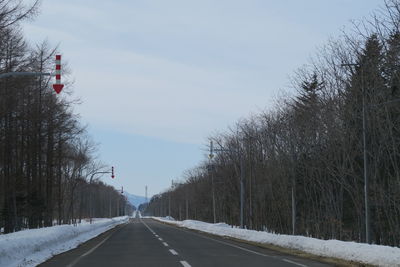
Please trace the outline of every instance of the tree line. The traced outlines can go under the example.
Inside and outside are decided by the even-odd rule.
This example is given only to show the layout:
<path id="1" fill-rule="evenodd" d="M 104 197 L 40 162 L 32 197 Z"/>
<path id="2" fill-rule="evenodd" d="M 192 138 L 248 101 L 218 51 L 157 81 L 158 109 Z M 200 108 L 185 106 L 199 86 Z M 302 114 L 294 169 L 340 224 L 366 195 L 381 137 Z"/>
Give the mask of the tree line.
<path id="1" fill-rule="evenodd" d="M 174 183 L 170 189 L 153 197 L 146 210 L 147 214 L 158 216 L 171 216 L 177 219 L 193 219 L 213 222 L 215 211 L 216 222 L 222 221 L 233 225 L 240 225 L 240 178 L 244 176 L 244 228 L 263 230 L 284 234 L 295 234 L 327 239 L 351 240 L 362 242 L 366 240 L 365 219 L 366 213 L 365 194 L 369 201 L 370 234 L 372 243 L 400 246 L 400 63 L 400 0 L 387 0 L 382 7 L 369 18 L 354 24 L 350 32 L 330 41 L 318 51 L 312 60 L 297 71 L 292 77 L 292 88 L 296 93 L 280 98 L 274 108 L 241 120 L 225 132 L 211 136 L 215 150 L 213 159 L 206 159 L 196 167 L 186 171 L 180 183 Z M 364 194 L 365 186 L 364 173 L 366 169 L 369 180 L 368 193 Z"/>
<path id="2" fill-rule="evenodd" d="M 95 217 L 111 217 L 127 214 L 132 208 L 120 192 L 98 180 L 97 172 L 107 170 L 105 166 L 98 162 L 95 155 L 96 147 L 79 121 L 79 116 L 72 111 L 77 101 L 72 101 L 62 96 L 56 96 L 51 86 L 53 81 L 47 76 L 10 76 L 0 79 L 0 229 L 6 233 L 17 231 L 22 229 L 44 227 L 56 224 L 75 223 L 84 218 Z M 54 59 L 58 48 L 52 48 L 45 42 L 31 48 L 24 39 L 20 25 L 21 21 L 33 18 L 39 9 L 39 0 L 28 6 L 21 0 L 0 0 L 0 73 L 19 72 L 54 72 Z"/>

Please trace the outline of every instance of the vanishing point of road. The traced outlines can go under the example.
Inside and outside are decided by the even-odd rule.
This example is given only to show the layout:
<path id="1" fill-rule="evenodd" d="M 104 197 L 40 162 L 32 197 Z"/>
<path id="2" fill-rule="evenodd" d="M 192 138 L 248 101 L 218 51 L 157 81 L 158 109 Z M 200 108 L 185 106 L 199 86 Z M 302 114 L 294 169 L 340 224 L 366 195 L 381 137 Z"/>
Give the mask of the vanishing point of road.
<path id="1" fill-rule="evenodd" d="M 262 266 L 293 267 L 300 266 L 330 266 L 330 265 L 305 259 L 271 250 L 204 234 L 168 225 L 149 219 L 136 218 L 124 225 L 115 228 L 81 245 L 77 248 L 61 254 L 54 257 L 40 266 L 47 267 L 55 266 L 82 267 L 93 267 L 142 266 L 146 267 L 155 266 L 160 267 L 179 266 L 189 267 L 227 266 L 231 267 L 238 266 L 245 267 Z"/>

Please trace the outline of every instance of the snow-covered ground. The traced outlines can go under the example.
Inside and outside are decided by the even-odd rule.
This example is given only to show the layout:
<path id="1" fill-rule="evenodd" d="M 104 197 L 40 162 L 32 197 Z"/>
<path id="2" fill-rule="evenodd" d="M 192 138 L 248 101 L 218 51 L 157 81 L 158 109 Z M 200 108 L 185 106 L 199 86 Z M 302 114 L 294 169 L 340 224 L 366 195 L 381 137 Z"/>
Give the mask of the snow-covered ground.
<path id="1" fill-rule="evenodd" d="M 55 255 L 74 248 L 80 244 L 120 224 L 127 222 L 130 217 L 124 216 L 110 219 L 103 218 L 95 219 L 93 223 L 83 222 L 77 226 L 67 225 L 63 225 L 37 229 L 31 229 L 8 234 L 0 235 L 0 266 L 35 266 L 45 261 Z"/>
<path id="2" fill-rule="evenodd" d="M 282 247 L 303 251 L 308 253 L 325 257 L 329 257 L 336 258 L 368 264 L 380 266 L 400 266 L 400 248 L 394 247 L 376 245 L 372 245 L 361 243 L 340 241 L 336 240 L 323 240 L 301 236 L 297 236 L 274 234 L 265 232 L 235 228 L 223 223 L 212 224 L 193 220 L 175 221 L 171 218 L 165 218 L 151 217 L 162 222 L 173 224 L 177 226 L 188 228 L 220 236 L 225 236 L 253 242 L 276 245 Z"/>

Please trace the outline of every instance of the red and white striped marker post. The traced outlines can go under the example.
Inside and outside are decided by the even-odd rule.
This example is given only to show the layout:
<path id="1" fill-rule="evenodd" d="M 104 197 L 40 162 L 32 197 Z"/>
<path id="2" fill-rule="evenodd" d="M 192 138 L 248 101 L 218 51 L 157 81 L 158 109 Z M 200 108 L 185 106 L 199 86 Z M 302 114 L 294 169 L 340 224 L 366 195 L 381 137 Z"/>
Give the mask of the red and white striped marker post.
<path id="1" fill-rule="evenodd" d="M 57 83 L 53 84 L 53 88 L 57 94 L 59 94 L 65 85 L 61 84 L 61 55 L 56 55 L 56 82 Z"/>

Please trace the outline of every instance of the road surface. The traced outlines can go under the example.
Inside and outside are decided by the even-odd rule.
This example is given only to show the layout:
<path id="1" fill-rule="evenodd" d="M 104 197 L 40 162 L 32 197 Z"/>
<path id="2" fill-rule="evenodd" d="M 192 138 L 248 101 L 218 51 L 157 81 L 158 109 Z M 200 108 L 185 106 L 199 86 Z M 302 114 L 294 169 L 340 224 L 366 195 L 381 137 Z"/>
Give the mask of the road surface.
<path id="1" fill-rule="evenodd" d="M 175 266 L 193 267 L 224 266 L 232 267 L 237 266 L 245 267 L 262 266 L 292 267 L 301 266 L 330 266 L 330 265 L 288 255 L 282 253 L 237 242 L 207 235 L 163 224 L 150 219 L 136 219 L 131 220 L 128 224 L 121 226 L 109 231 L 104 234 L 85 243 L 75 249 L 54 257 L 40 266 L 46 267 L 57 266 L 81 267 L 100 266 L 114 267 L 119 266 L 160 266 L 164 267 Z"/>

